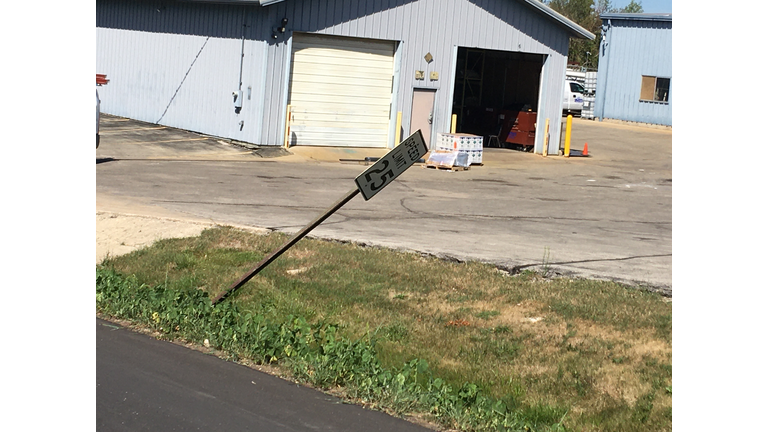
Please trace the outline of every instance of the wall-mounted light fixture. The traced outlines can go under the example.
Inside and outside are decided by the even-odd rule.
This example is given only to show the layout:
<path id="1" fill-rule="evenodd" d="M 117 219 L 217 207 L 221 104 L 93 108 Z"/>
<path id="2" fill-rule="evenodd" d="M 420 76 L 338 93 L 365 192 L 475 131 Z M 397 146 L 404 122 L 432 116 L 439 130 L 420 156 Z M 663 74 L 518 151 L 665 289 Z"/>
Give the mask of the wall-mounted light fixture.
<path id="1" fill-rule="evenodd" d="M 285 33 L 287 24 L 288 24 L 288 19 L 284 17 L 281 21 L 280 26 L 273 29 L 272 39 L 278 39 L 278 33 L 283 34 Z"/>

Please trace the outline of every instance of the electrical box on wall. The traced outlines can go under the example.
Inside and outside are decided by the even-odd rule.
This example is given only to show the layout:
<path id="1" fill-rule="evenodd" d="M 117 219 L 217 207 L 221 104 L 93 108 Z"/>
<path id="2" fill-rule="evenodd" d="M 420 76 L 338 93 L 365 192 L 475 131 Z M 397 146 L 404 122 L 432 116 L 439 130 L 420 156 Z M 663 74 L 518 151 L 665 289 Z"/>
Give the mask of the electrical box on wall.
<path id="1" fill-rule="evenodd" d="M 233 92 L 234 104 L 235 108 L 242 108 L 242 104 L 243 94 L 242 90 L 238 90 L 238 91 Z"/>

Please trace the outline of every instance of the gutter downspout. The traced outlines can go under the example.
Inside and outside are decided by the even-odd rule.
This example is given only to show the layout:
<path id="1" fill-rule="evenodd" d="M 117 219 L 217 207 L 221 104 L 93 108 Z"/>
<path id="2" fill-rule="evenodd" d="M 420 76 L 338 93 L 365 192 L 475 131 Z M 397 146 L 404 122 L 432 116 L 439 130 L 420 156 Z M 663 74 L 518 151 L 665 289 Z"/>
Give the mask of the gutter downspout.
<path id="1" fill-rule="evenodd" d="M 241 46 L 241 55 L 240 62 L 239 79 L 239 83 L 238 90 L 242 91 L 243 64 L 244 62 L 244 45 L 246 26 L 246 9 L 243 5 L 242 14 L 242 23 Z"/>
<path id="2" fill-rule="evenodd" d="M 604 76 L 605 78 L 605 83 L 603 84 L 603 88 L 601 101 L 600 120 L 601 122 L 605 117 L 605 103 L 606 99 L 607 89 L 609 78 L 609 70 L 611 59 L 610 52 L 611 46 L 608 42 L 608 33 L 612 28 L 611 21 L 612 20 L 608 19 L 607 25 L 604 25 L 601 33 L 603 46 L 602 48 L 606 59 L 607 59 Z M 605 55 L 606 45 L 608 45 L 608 53 Z"/>
<path id="3" fill-rule="evenodd" d="M 243 94 L 242 87 L 244 56 L 244 45 L 246 26 L 246 9 L 243 5 L 242 12 L 242 21 L 241 44 L 241 50 L 238 85 L 238 90 L 233 93 L 235 105 L 235 114 L 240 115 L 243 105 Z M 244 122 L 242 119 L 239 123 L 239 130 L 242 131 L 244 126 Z"/>

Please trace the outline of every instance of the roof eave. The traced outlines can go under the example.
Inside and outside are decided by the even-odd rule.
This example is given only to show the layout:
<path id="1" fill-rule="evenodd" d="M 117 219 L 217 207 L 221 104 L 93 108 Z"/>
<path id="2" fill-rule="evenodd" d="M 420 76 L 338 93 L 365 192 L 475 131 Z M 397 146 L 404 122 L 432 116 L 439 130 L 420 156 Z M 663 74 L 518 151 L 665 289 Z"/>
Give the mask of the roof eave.
<path id="1" fill-rule="evenodd" d="M 261 6 L 266 6 L 284 1 L 285 0 L 179 0 L 182 1 L 195 2 L 199 3 L 222 4 L 227 4 L 254 5 L 258 4 Z"/>
<path id="2" fill-rule="evenodd" d="M 541 0 L 522 0 L 535 9 L 555 20 L 566 27 L 572 35 L 576 37 L 590 40 L 594 40 L 596 36 L 594 34 L 545 5 Z M 263 6 L 283 1 L 285 0 L 259 0 L 259 3 Z"/>
<path id="3" fill-rule="evenodd" d="M 619 20 L 649 21 L 659 21 L 672 22 L 672 13 L 660 14 L 651 14 L 641 13 L 637 14 L 625 13 L 606 13 L 600 15 L 600 18 L 604 20 L 612 19 Z"/>
<path id="4" fill-rule="evenodd" d="M 572 35 L 583 39 L 594 40 L 596 36 L 594 34 L 562 15 L 547 6 L 542 2 L 538 0 L 522 0 L 542 13 L 558 21 L 568 29 Z"/>
<path id="5" fill-rule="evenodd" d="M 571 34 L 576 37 L 591 40 L 595 40 L 595 35 L 547 6 L 539 0 L 522 0 L 533 8 L 555 20 L 568 29 Z M 284 1 L 285 0 L 258 0 L 258 3 L 262 6 L 266 6 Z M 249 0 L 241 0 L 238 2 L 246 3 L 250 3 Z M 234 2 L 233 0 L 229 0 L 228 2 Z M 191 0 L 194 1 L 201 1 L 199 0 Z"/>

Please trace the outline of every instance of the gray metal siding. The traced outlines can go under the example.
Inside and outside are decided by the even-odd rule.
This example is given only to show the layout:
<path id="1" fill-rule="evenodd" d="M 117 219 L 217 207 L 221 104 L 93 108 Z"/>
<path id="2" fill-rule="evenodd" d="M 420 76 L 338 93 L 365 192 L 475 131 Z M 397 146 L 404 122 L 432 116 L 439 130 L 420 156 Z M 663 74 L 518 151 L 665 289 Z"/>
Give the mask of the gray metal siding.
<path id="1" fill-rule="evenodd" d="M 456 46 L 541 54 L 546 56 L 540 84 L 539 130 L 543 130 L 545 118 L 550 117 L 550 151 L 556 151 L 560 130 L 561 98 L 569 37 L 568 30 L 523 1 L 504 0 L 287 0 L 267 7 L 139 0 L 97 0 L 97 73 L 107 73 L 112 81 L 104 89 L 104 111 L 153 122 L 159 118 L 206 38 L 210 38 L 179 92 L 191 92 L 184 104 L 173 103 L 162 123 L 265 145 L 283 144 L 292 31 L 399 41 L 400 72 L 392 116 L 402 110 L 403 130 L 409 130 L 412 88 L 437 88 L 434 118 L 434 134 L 449 131 L 453 89 L 454 55 Z M 243 67 L 243 87 L 263 88 L 263 95 L 255 91 L 240 115 L 235 116 L 230 93 L 237 89 L 243 15 L 245 11 L 246 60 Z M 277 27 L 284 16 L 289 20 L 286 33 L 272 40 L 272 28 Z M 415 70 L 425 70 L 426 80 L 415 80 Z M 435 60 L 428 65 L 423 57 L 429 51 Z M 430 81 L 429 72 L 439 72 L 439 81 Z M 536 149 L 540 152 L 543 134 L 538 134 Z M 237 125 L 245 116 L 245 126 L 241 132 Z M 151 56 L 160 64 L 145 63 Z"/>
<path id="2" fill-rule="evenodd" d="M 662 21 L 620 20 L 612 19 L 606 37 L 607 45 L 600 50 L 595 108 L 595 117 L 665 125 L 672 125 L 672 106 L 674 94 L 673 88 L 675 81 L 672 75 L 672 21 Z M 668 103 L 640 101 L 641 80 L 643 75 L 672 78 Z"/>
<path id="3" fill-rule="evenodd" d="M 450 125 L 453 86 L 451 80 L 455 66 L 453 56 L 454 46 L 546 54 L 548 64 L 542 75 L 542 90 L 546 88 L 547 100 L 540 100 L 540 124 L 543 131 L 545 117 L 550 117 L 551 147 L 556 152 L 560 129 L 561 97 L 569 37 L 565 30 L 523 3 L 513 0 L 421 0 L 417 1 L 395 0 L 328 0 L 287 0 L 268 8 L 274 26 L 284 16 L 289 19 L 287 37 L 294 31 L 402 41 L 401 73 L 395 106 L 403 113 L 403 130 L 409 130 L 412 88 L 437 88 L 434 118 L 435 132 L 448 132 Z M 266 109 L 262 142 L 271 144 L 282 142 L 283 124 L 274 121 Z M 272 104 L 283 96 L 284 88 L 277 86 L 267 86 L 267 101 Z M 285 74 L 285 65 L 270 58 L 268 75 Z M 269 50 L 283 51 L 288 49 L 285 43 L 270 45 Z M 427 79 L 415 80 L 415 70 L 424 70 Z M 429 81 L 429 72 L 439 72 L 439 81 Z M 435 60 L 428 65 L 423 57 L 429 51 Z M 538 137 L 536 149 L 540 151 L 542 137 Z"/>
<path id="4" fill-rule="evenodd" d="M 256 39 L 252 28 L 246 28 L 246 40 L 243 44 L 243 22 L 252 19 L 250 7 L 144 1 L 100 1 L 98 5 L 96 37 L 97 51 L 96 65 L 97 73 L 106 73 L 111 82 L 100 90 L 103 111 L 112 114 L 218 136 L 253 142 L 260 140 L 263 119 L 266 66 L 266 42 Z M 239 114 L 235 113 L 232 93 L 239 88 L 241 51 L 243 55 L 242 68 L 243 108 Z"/>

